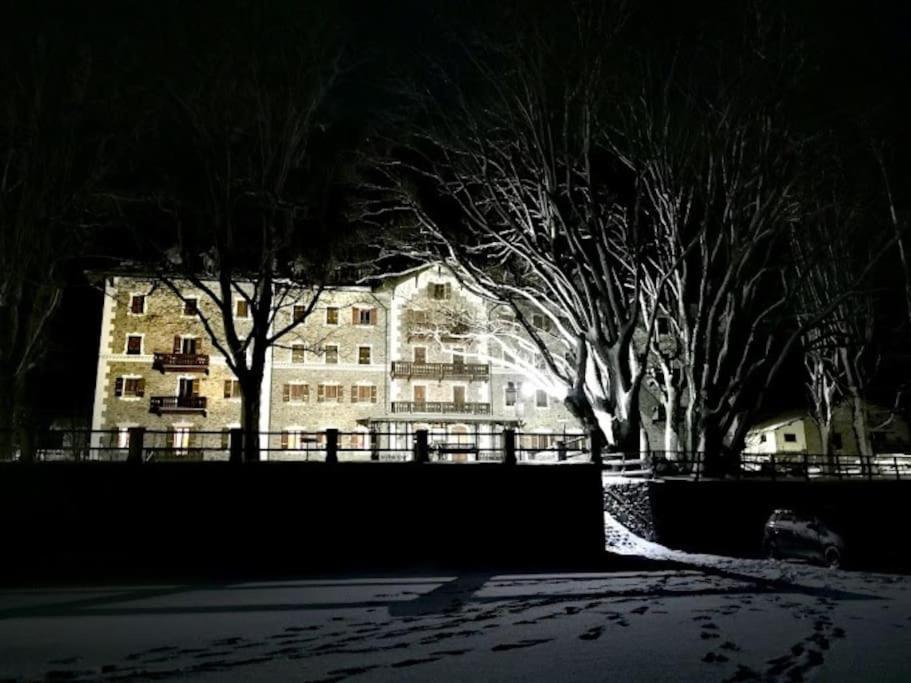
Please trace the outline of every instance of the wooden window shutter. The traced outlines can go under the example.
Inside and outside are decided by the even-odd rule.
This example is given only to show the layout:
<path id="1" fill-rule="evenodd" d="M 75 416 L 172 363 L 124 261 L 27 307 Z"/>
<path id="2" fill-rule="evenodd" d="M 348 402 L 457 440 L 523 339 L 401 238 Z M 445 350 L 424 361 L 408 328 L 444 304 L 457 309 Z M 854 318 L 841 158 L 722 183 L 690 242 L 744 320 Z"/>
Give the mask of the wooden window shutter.
<path id="1" fill-rule="evenodd" d="M 371 325 L 376 325 L 378 316 L 377 313 L 377 309 L 378 308 L 374 307 L 370 309 L 369 316 Z"/>
<path id="2" fill-rule="evenodd" d="M 309 402 L 309 384 L 304 384 L 303 387 L 303 401 L 305 402 Z"/>
<path id="3" fill-rule="evenodd" d="M 359 309 L 355 307 L 352 307 L 352 323 L 353 325 L 357 325 L 359 321 Z"/>
<path id="4" fill-rule="evenodd" d="M 352 385 L 351 388 L 351 403 L 357 403 L 358 401 L 357 385 Z"/>
<path id="5" fill-rule="evenodd" d="M 444 286 L 444 298 L 446 299 L 450 299 L 451 297 L 451 283 L 445 283 Z"/>
<path id="6" fill-rule="evenodd" d="M 221 450 L 228 450 L 230 441 L 230 428 L 223 428 L 221 432 L 221 440 L 220 444 Z"/>
<path id="7" fill-rule="evenodd" d="M 144 397 L 145 379 L 141 378 L 136 381 L 136 396 L 140 397 Z"/>
<path id="8" fill-rule="evenodd" d="M 123 393 L 123 389 L 124 379 L 121 377 L 117 377 L 115 381 L 115 386 L 114 390 L 115 396 L 120 397 Z"/>
<path id="9" fill-rule="evenodd" d="M 199 396 L 200 384 L 200 379 L 192 379 L 192 394 L 195 398 Z"/>
<path id="10" fill-rule="evenodd" d="M 282 449 L 288 449 L 289 443 L 289 433 L 286 431 L 281 431 L 281 438 L 280 445 Z M 289 385 L 285 385 L 286 387 Z"/>
<path id="11" fill-rule="evenodd" d="M 318 387 L 317 402 L 324 402 L 325 398 L 325 385 L 319 383 Z"/>
<path id="12" fill-rule="evenodd" d="M 290 384 L 286 383 L 283 386 L 283 391 L 282 398 L 283 402 L 290 402 Z"/>
<path id="13" fill-rule="evenodd" d="M 233 384 L 232 380 L 224 380 L 224 399 L 228 399 L 232 397 L 232 392 Z"/>
<path id="14" fill-rule="evenodd" d="M 375 385 L 370 387 L 370 400 L 373 404 L 377 402 L 377 388 Z"/>
<path id="15" fill-rule="evenodd" d="M 198 354 L 202 353 L 203 349 L 203 341 L 202 337 L 197 337 L 195 340 L 195 349 L 197 354 Z"/>
<path id="16" fill-rule="evenodd" d="M 180 336 L 175 335 L 173 341 L 173 353 L 180 353 L 182 350 L 182 341 Z"/>
<path id="17" fill-rule="evenodd" d="M 337 388 L 337 400 L 338 402 L 342 402 L 344 397 L 344 386 L 342 385 L 338 385 Z"/>

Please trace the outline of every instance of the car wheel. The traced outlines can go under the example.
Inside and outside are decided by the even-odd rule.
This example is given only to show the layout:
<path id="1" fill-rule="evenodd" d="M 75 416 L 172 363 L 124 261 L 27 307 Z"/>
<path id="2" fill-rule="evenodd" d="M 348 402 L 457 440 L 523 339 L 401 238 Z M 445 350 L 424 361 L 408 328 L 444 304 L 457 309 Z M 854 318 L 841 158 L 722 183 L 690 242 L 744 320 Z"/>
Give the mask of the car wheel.
<path id="1" fill-rule="evenodd" d="M 841 568 L 841 555 L 838 549 L 834 547 L 830 547 L 825 550 L 824 557 L 826 565 L 831 568 L 836 569 Z"/>
<path id="2" fill-rule="evenodd" d="M 767 558 L 776 560 L 780 558 L 780 554 L 777 545 L 774 541 L 771 541 L 766 544 L 766 550 L 765 554 Z"/>

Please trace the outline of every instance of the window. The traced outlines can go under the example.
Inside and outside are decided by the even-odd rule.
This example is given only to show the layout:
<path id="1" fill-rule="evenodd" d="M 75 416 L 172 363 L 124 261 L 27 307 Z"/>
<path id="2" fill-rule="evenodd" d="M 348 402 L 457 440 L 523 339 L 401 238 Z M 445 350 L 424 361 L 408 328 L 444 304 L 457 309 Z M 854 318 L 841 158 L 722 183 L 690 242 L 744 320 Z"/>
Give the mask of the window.
<path id="1" fill-rule="evenodd" d="M 759 441 L 761 443 L 766 443 L 767 439 L 767 435 L 764 433 L 763 432 L 760 436 Z"/>
<path id="2" fill-rule="evenodd" d="M 652 418 L 653 422 L 664 422 L 667 418 L 665 405 L 659 404 L 654 406 L 652 413 Z"/>
<path id="3" fill-rule="evenodd" d="M 414 347 L 413 352 L 413 362 L 417 364 L 426 364 L 427 360 L 426 347 Z"/>
<path id="4" fill-rule="evenodd" d="M 199 379 L 186 377 L 178 379 L 178 396 L 184 398 L 197 397 L 199 393 L 200 384 Z"/>
<path id="5" fill-rule="evenodd" d="M 280 445 L 282 449 L 286 450 L 290 449 L 297 450 L 304 448 L 304 438 L 301 430 L 295 429 L 288 429 L 281 432 L 281 441 Z"/>
<path id="6" fill-rule="evenodd" d="M 238 299 L 236 302 L 235 317 L 241 319 L 245 319 L 250 317 L 249 306 L 249 302 L 245 299 Z"/>
<path id="7" fill-rule="evenodd" d="M 416 403 L 422 403 L 426 402 L 426 387 L 422 385 L 414 385 L 413 388 L 413 401 Z"/>
<path id="8" fill-rule="evenodd" d="M 130 442 L 130 427 L 120 427 L 118 432 L 117 439 L 117 447 L 123 449 L 129 448 Z"/>
<path id="9" fill-rule="evenodd" d="M 297 323 L 301 322 L 305 319 L 306 315 L 306 306 L 302 305 L 294 305 L 292 314 L 293 322 Z"/>
<path id="10" fill-rule="evenodd" d="M 517 383 L 512 381 L 507 381 L 504 393 L 504 402 L 505 406 L 515 406 L 517 401 L 518 391 Z"/>
<path id="11" fill-rule="evenodd" d="M 453 403 L 459 406 L 465 405 L 466 399 L 466 388 L 463 386 L 453 386 L 452 390 L 453 392 Z"/>
<path id="12" fill-rule="evenodd" d="M 656 324 L 656 330 L 659 335 L 668 335 L 670 332 L 670 320 L 666 317 L 657 317 Z"/>
<path id="13" fill-rule="evenodd" d="M 129 355 L 140 355 L 142 352 L 142 335 L 130 335 L 127 335 L 126 354 Z"/>
<path id="14" fill-rule="evenodd" d="M 377 399 L 377 389 L 375 385 L 353 385 L 351 388 L 351 403 L 376 403 Z"/>
<path id="15" fill-rule="evenodd" d="M 301 343 L 293 343 L 291 350 L 291 362 L 297 364 L 301 364 L 305 363 L 305 354 L 306 352 L 305 345 Z"/>
<path id="16" fill-rule="evenodd" d="M 554 435 L 546 433 L 533 433 L 523 435 L 523 439 L 525 448 L 532 451 L 541 451 L 550 449 L 554 441 Z"/>
<path id="17" fill-rule="evenodd" d="M 535 403 L 536 407 L 541 408 L 548 408 L 548 397 L 546 391 L 539 389 L 535 393 Z"/>
<path id="18" fill-rule="evenodd" d="M 294 382 L 292 383 L 287 383 L 283 385 L 283 402 L 288 402 L 303 403 L 309 401 L 309 385 L 301 382 Z"/>
<path id="19" fill-rule="evenodd" d="M 120 397 L 125 397 L 140 398 L 144 396 L 144 379 L 136 377 L 118 377 L 115 381 L 115 396 Z"/>
<path id="20" fill-rule="evenodd" d="M 326 307 L 326 324 L 335 326 L 339 324 L 339 307 Z"/>
<path id="21" fill-rule="evenodd" d="M 409 310 L 407 314 L 407 318 L 412 325 L 419 326 L 425 326 L 429 324 L 430 320 L 428 312 L 423 310 Z"/>
<path id="22" fill-rule="evenodd" d="M 172 446 L 176 454 L 185 455 L 189 446 L 190 434 L 190 428 L 186 427 L 176 427 L 173 432 L 172 439 Z"/>
<path id="23" fill-rule="evenodd" d="M 464 349 L 460 348 L 453 348 L 451 353 L 452 363 L 457 366 L 460 366 L 464 364 Z"/>
<path id="24" fill-rule="evenodd" d="M 352 323 L 356 325 L 376 325 L 376 308 L 352 308 Z"/>
<path id="25" fill-rule="evenodd" d="M 430 294 L 431 298 L 438 300 L 445 300 L 451 298 L 451 283 L 431 283 L 429 286 Z"/>
<path id="26" fill-rule="evenodd" d="M 236 399 L 241 398 L 241 393 L 239 381 L 236 379 L 226 379 L 224 382 L 224 399 Z"/>
<path id="27" fill-rule="evenodd" d="M 367 365 L 371 364 L 371 346 L 358 346 L 358 364 Z"/>
<path id="28" fill-rule="evenodd" d="M 130 313 L 133 315 L 145 315 L 145 310 L 146 299 L 145 295 L 133 294 L 130 300 Z"/>
<path id="29" fill-rule="evenodd" d="M 369 432 L 360 427 L 357 432 L 348 435 L 349 444 L 349 448 L 356 450 L 365 450 L 369 448 Z"/>
<path id="30" fill-rule="evenodd" d="M 338 364 L 339 360 L 339 349 L 337 345 L 328 345 L 324 347 L 325 361 L 326 364 Z"/>
<path id="31" fill-rule="evenodd" d="M 200 352 L 201 346 L 201 340 L 195 337 L 178 337 L 175 341 L 175 352 L 187 355 L 196 355 Z"/>
<path id="32" fill-rule="evenodd" d="M 198 311 L 198 298 L 184 298 L 183 316 L 195 316 Z"/>
<path id="33" fill-rule="evenodd" d="M 340 402 L 343 397 L 343 390 L 341 386 L 336 384 L 320 384 L 318 387 L 318 402 Z"/>
<path id="34" fill-rule="evenodd" d="M 797 435 L 794 433 L 784 433 L 783 436 L 785 443 L 797 443 Z"/>

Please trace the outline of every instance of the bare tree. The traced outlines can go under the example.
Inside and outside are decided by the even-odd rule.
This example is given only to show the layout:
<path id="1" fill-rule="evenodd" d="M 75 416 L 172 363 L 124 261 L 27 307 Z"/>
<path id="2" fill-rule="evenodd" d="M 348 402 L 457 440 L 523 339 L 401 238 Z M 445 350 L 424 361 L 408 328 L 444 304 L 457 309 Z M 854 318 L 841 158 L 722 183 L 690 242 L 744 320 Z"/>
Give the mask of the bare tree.
<path id="1" fill-rule="evenodd" d="M 32 404 L 37 397 L 29 380 L 45 355 L 49 322 L 56 312 L 76 257 L 84 250 L 89 222 L 84 210 L 107 161 L 105 155 L 107 136 L 93 119 L 97 80 L 92 52 L 78 48 L 52 31 L 29 37 L 25 44 L 17 40 L 5 41 L 0 68 L 0 280 L 0 458 L 13 457 L 13 430 L 19 430 L 20 458 L 31 460 L 34 446 L 29 442 Z"/>
<path id="2" fill-rule="evenodd" d="M 538 33 L 497 55 L 497 66 L 474 63 L 484 98 L 470 98 L 454 84 L 456 102 L 430 103 L 425 111 L 431 122 L 397 160 L 382 165 L 383 182 L 376 184 L 383 201 L 368 215 L 383 218 L 395 207 L 414 219 L 422 240 L 410 237 L 393 251 L 419 259 L 444 258 L 469 289 L 509 310 L 524 339 L 533 344 L 553 384 L 561 388 L 568 408 L 590 429 L 599 430 L 613 449 L 628 452 L 639 450 L 639 396 L 654 315 L 645 327 L 643 344 L 633 343 L 641 315 L 639 294 L 649 262 L 641 256 L 652 238 L 649 225 L 640 215 L 634 178 L 615 160 L 608 137 L 606 47 L 619 24 L 616 16 L 593 5 L 573 5 L 575 24 L 571 52 Z M 533 322 L 534 314 L 549 322 L 548 339 Z"/>
<path id="3" fill-rule="evenodd" d="M 174 230 L 174 242 L 163 247 L 159 281 L 185 302 L 191 295 L 185 284 L 203 297 L 195 312 L 213 344 L 237 378 L 241 389 L 245 460 L 257 460 L 261 386 L 268 353 L 311 315 L 332 272 L 328 232 L 319 220 L 325 189 L 325 168 L 315 161 L 313 148 L 327 128 L 326 115 L 332 91 L 340 77 L 342 53 L 335 28 L 322 17 L 311 16 L 280 26 L 268 18 L 256 15 L 248 28 L 260 41 L 248 41 L 237 25 L 230 26 L 167 91 L 164 135 L 175 135 L 181 146 L 176 156 L 163 162 L 168 183 L 154 199 L 161 216 L 169 218 Z M 236 300 L 245 302 L 245 318 L 237 319 Z"/>

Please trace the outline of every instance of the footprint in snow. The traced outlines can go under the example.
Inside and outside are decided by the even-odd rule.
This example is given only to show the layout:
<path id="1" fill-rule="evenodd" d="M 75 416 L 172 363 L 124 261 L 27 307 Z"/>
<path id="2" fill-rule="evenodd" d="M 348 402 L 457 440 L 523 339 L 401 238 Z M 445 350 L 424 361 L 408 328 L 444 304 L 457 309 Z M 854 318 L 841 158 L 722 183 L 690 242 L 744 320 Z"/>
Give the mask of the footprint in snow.
<path id="1" fill-rule="evenodd" d="M 579 638 L 585 640 L 595 640 L 599 638 L 603 634 L 604 630 L 604 626 L 595 626 L 587 631 L 580 635 L 579 634 Z"/>

